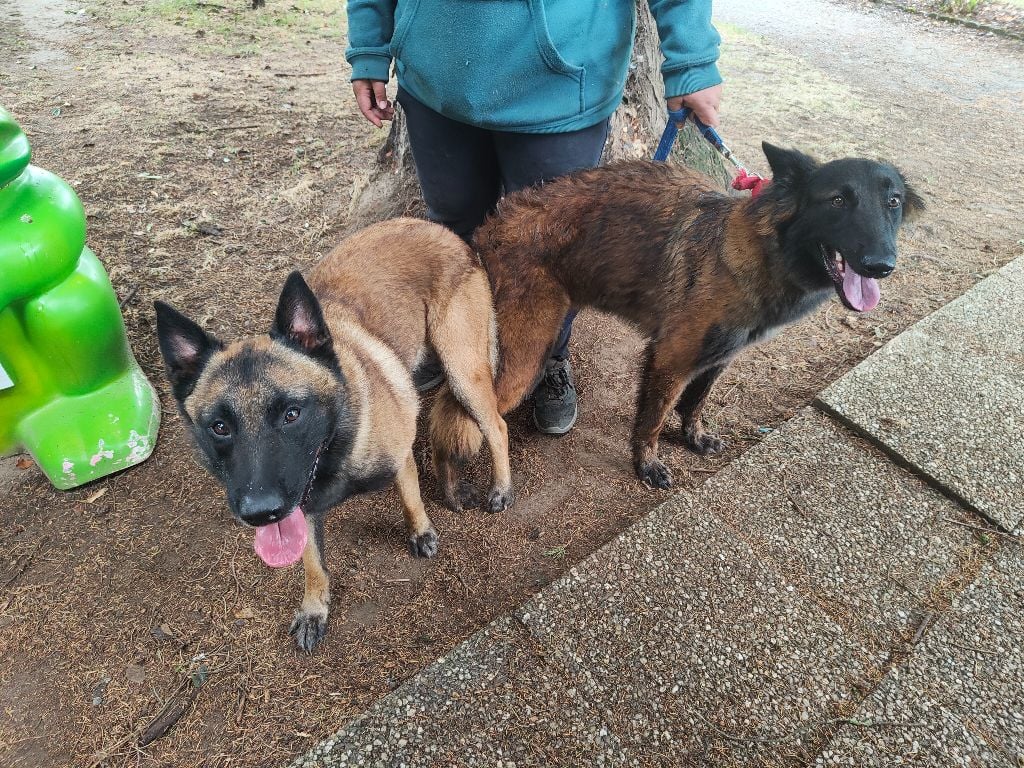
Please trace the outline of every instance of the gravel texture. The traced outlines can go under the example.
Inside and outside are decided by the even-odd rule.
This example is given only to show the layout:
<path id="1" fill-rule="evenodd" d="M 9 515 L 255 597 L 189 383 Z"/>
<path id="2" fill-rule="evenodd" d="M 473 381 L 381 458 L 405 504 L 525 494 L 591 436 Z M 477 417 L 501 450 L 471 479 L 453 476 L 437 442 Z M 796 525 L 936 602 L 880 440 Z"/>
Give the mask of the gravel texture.
<path id="1" fill-rule="evenodd" d="M 957 507 L 810 408 L 699 489 L 667 503 L 513 613 L 497 621 L 436 662 L 297 762 L 294 766 L 559 765 L 781 765 L 812 759 L 820 744 L 884 673 L 890 642 L 912 630 L 924 596 L 952 571 L 958 554 L 971 547 L 964 530 L 941 521 L 958 516 Z"/>
<path id="2" fill-rule="evenodd" d="M 845 726 L 816 759 L 815 766 L 979 766 L 1017 768 L 1024 763 L 1024 654 L 1020 645 L 1024 632 L 1024 553 L 1019 544 L 1008 543 L 971 586 L 955 600 L 952 608 L 925 636 L 905 666 L 894 669 L 880 687 L 875 690 L 852 719 L 856 721 L 890 722 L 900 725 L 881 728 Z"/>
<path id="3" fill-rule="evenodd" d="M 496 622 L 414 678 L 296 765 L 420 766 L 425 765 L 600 765 L 695 764 L 710 760 L 720 765 L 780 764 L 779 752 L 797 753 L 808 748 L 803 732 L 784 737 L 841 704 L 854 705 L 849 682 L 864 674 L 863 649 L 779 575 L 758 561 L 750 547 L 732 535 L 720 521 L 668 504 L 509 616 Z M 783 736 L 778 744 L 748 744 L 736 739 Z"/>
<path id="4" fill-rule="evenodd" d="M 1024 521 L 1024 433 L 1024 323 L 1024 258 L 1019 258 L 893 340 L 822 393 L 819 398 L 822 405 L 884 445 L 939 484 L 951 490 L 991 520 L 1012 531 Z"/>
<path id="5" fill-rule="evenodd" d="M 793 584 L 847 630 L 858 634 L 867 646 L 876 650 L 879 661 L 887 657 L 890 648 L 920 623 L 932 592 L 954 575 L 976 547 L 972 531 L 953 522 L 979 522 L 953 502 L 892 463 L 882 453 L 809 407 L 763 443 L 760 449 L 752 451 L 709 480 L 696 495 L 697 506 L 717 513 Z"/>

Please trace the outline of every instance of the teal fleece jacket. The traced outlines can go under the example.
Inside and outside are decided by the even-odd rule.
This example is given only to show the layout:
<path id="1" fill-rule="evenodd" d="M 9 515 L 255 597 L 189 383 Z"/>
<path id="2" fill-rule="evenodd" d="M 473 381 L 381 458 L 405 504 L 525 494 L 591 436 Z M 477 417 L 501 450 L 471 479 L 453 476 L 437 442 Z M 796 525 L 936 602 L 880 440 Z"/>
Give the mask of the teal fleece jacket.
<path id="1" fill-rule="evenodd" d="M 388 80 L 391 60 L 395 59 L 398 82 L 409 94 L 430 108 L 454 120 L 489 129 L 530 133 L 568 132 L 594 125 L 612 113 L 622 100 L 635 28 L 635 0 L 348 0 L 349 44 L 345 56 L 352 66 L 352 79 Z M 685 95 L 721 83 L 717 62 L 720 37 L 711 23 L 711 0 L 649 0 L 665 59 L 662 70 L 667 96 Z"/>

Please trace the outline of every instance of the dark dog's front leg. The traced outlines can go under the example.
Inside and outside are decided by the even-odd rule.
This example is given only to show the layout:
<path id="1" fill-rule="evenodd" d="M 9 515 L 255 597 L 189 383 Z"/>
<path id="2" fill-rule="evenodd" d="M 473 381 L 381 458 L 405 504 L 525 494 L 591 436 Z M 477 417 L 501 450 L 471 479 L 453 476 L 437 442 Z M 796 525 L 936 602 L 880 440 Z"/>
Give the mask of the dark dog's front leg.
<path id="1" fill-rule="evenodd" d="M 725 449 L 726 443 L 717 436 L 704 433 L 701 421 L 701 414 L 708 395 L 714 383 L 727 366 L 722 365 L 710 368 L 702 372 L 687 385 L 675 407 L 682 420 L 682 438 L 685 445 L 700 455 L 715 454 Z"/>
<path id="2" fill-rule="evenodd" d="M 632 440 L 634 465 L 638 476 L 642 481 L 656 488 L 667 489 L 672 485 L 671 473 L 658 457 L 658 440 L 671 409 L 679 398 L 686 380 L 676 363 L 677 357 L 653 345 L 649 350 L 639 394 L 638 410 Z"/>
<path id="3" fill-rule="evenodd" d="M 323 539 L 324 527 L 322 514 L 307 515 L 307 524 L 309 531 L 307 542 L 303 555 L 303 564 L 305 580 L 305 592 L 301 607 L 296 613 L 290 628 L 289 633 L 295 636 L 298 647 L 309 653 L 326 634 L 328 613 L 330 600 L 330 579 L 329 574 L 323 563 Z"/>

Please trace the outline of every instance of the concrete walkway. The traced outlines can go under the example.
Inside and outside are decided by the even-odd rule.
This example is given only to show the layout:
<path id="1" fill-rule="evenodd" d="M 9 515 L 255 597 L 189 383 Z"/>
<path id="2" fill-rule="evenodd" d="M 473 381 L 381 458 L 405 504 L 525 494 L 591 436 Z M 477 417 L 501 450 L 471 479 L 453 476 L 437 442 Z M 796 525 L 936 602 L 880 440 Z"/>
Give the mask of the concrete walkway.
<path id="1" fill-rule="evenodd" d="M 1024 261 L 1018 260 L 888 344 L 821 395 L 823 403 L 857 431 L 810 407 L 695 491 L 673 499 L 521 607 L 467 640 L 294 764 L 310 766 L 736 765 L 1016 765 L 1024 756 L 1024 665 L 1020 648 L 1024 602 L 1024 564 L 1017 537 L 990 528 L 977 509 L 1009 528 L 1018 524 L 1020 457 L 1013 423 L 1024 407 L 1020 354 L 1021 302 L 1008 299 L 1024 292 Z M 869 434 L 883 449 L 855 433 Z"/>

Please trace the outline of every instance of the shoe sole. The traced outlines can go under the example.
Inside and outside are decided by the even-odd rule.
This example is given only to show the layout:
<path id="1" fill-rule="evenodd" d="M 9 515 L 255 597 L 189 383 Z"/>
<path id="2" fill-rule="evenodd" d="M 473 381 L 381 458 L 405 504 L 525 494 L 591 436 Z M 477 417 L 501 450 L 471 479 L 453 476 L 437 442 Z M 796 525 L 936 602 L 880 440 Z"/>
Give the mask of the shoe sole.
<path id="1" fill-rule="evenodd" d="M 538 431 L 544 434 L 557 435 L 564 435 L 574 426 L 578 418 L 578 406 L 574 411 L 572 419 L 569 424 L 563 427 L 543 427 L 538 423 L 535 410 L 532 415 L 532 419 L 535 427 Z"/>
<path id="2" fill-rule="evenodd" d="M 446 375 L 442 373 L 429 381 L 414 385 L 416 390 L 420 394 L 430 391 L 443 383 L 446 379 Z"/>

